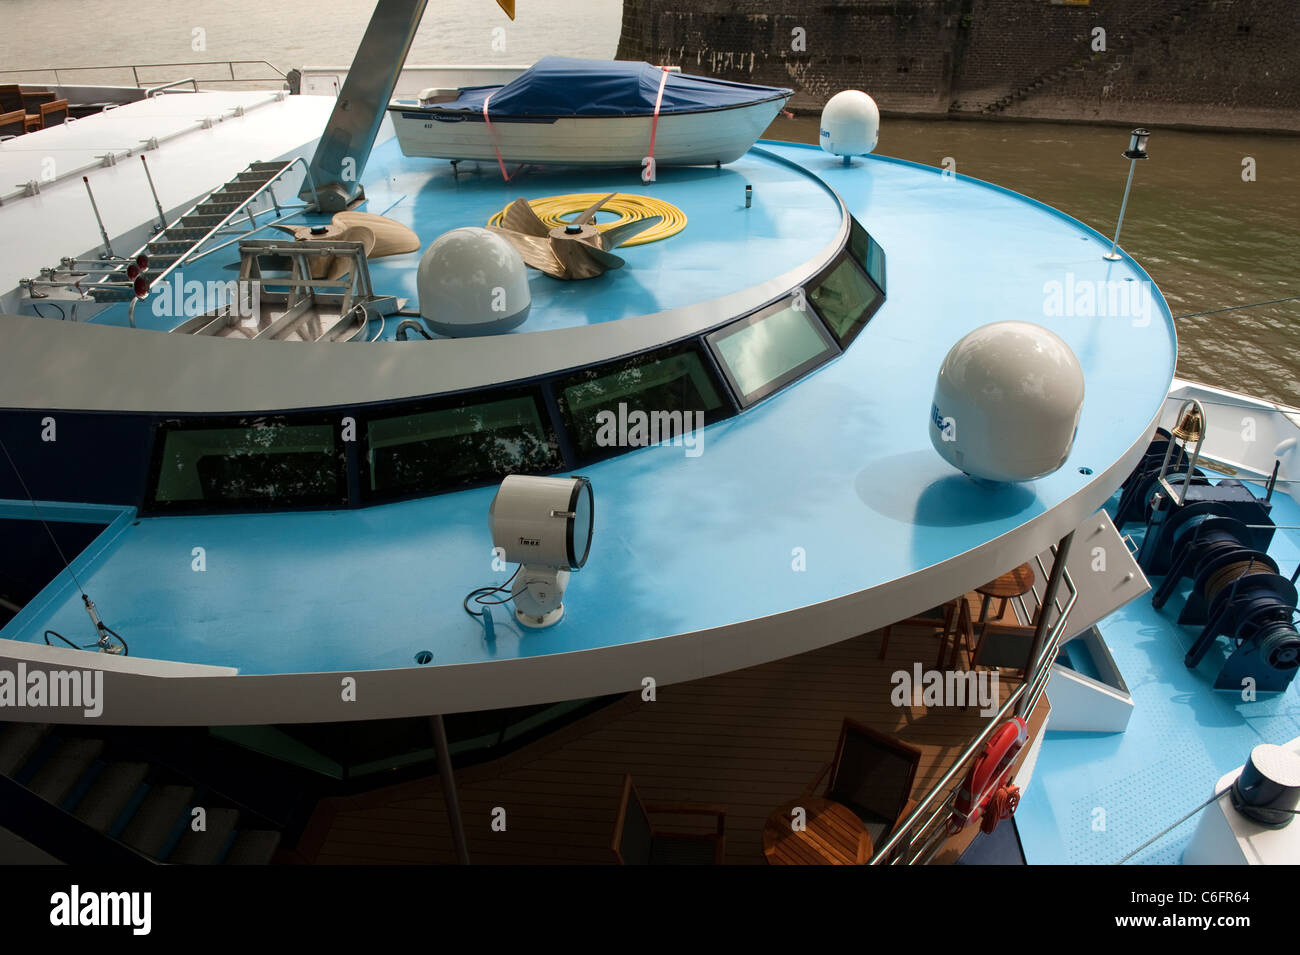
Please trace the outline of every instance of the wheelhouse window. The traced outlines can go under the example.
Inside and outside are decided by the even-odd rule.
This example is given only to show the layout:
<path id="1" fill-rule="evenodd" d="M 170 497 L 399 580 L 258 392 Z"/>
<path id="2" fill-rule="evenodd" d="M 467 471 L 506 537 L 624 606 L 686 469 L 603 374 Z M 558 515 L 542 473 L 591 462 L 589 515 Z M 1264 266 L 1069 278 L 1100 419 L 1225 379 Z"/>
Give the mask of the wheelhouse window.
<path id="1" fill-rule="evenodd" d="M 746 407 L 762 399 L 831 358 L 837 349 L 822 325 L 802 299 L 790 298 L 774 304 L 712 333 L 707 337 L 731 385 Z"/>
<path id="2" fill-rule="evenodd" d="M 689 342 L 587 369 L 558 379 L 555 393 L 568 432 L 581 464 L 633 448 L 681 438 L 684 434 L 729 414 L 732 409 L 697 343 Z"/>
<path id="3" fill-rule="evenodd" d="M 166 510 L 241 509 L 251 510 L 347 504 L 346 458 L 338 440 L 336 421 L 319 418 L 300 420 L 281 415 L 225 419 L 173 419 L 159 422 L 148 500 L 153 507 Z"/>
<path id="4" fill-rule="evenodd" d="M 490 482 L 512 473 L 535 473 L 557 470 L 562 467 L 557 440 L 544 415 L 540 395 L 535 390 L 489 392 L 414 406 L 401 414 L 369 417 L 366 422 L 367 448 L 361 465 L 362 497 L 386 497 L 448 490 Z"/>
<path id="5" fill-rule="evenodd" d="M 842 348 L 846 348 L 861 330 L 883 301 L 883 296 L 851 258 L 846 255 L 840 257 L 811 287 L 809 297 Z"/>
<path id="6" fill-rule="evenodd" d="M 850 228 L 849 251 L 853 257 L 865 270 L 882 295 L 887 294 L 886 284 L 885 254 L 882 247 L 873 239 L 856 219 L 851 217 Z"/>

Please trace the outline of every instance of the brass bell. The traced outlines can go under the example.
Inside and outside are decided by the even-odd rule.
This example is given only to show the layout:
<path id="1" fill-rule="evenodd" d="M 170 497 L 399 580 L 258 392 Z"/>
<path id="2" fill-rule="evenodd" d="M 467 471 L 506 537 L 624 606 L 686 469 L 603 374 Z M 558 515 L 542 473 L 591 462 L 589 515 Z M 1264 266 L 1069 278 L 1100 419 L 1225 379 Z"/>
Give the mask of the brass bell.
<path id="1" fill-rule="evenodd" d="M 1178 424 L 1172 431 L 1172 436 L 1186 444 L 1200 441 L 1204 431 L 1204 423 L 1201 413 L 1193 406 L 1187 410 Z"/>

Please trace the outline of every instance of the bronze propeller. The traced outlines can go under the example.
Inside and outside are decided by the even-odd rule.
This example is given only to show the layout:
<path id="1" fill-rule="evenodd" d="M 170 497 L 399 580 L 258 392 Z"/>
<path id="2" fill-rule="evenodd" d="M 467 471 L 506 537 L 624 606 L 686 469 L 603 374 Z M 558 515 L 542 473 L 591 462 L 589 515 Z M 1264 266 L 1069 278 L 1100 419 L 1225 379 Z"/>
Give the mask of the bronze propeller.
<path id="1" fill-rule="evenodd" d="M 487 227 L 505 237 L 520 254 L 526 264 L 556 278 L 571 280 L 593 278 L 609 270 L 621 268 L 626 262 L 609 251 L 661 221 L 662 216 L 652 216 L 635 220 L 601 231 L 592 222 L 597 211 L 617 193 L 612 193 L 603 197 L 568 223 L 551 228 L 541 220 L 526 199 L 517 199 L 503 213 L 501 226 Z"/>

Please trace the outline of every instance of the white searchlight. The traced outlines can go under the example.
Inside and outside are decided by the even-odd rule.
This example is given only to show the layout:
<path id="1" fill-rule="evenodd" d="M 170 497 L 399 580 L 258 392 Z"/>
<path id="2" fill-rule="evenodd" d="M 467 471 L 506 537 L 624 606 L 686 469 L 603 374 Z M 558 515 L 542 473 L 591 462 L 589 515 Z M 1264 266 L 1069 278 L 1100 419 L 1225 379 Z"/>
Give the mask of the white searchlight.
<path id="1" fill-rule="evenodd" d="M 508 475 L 502 482 L 490 506 L 489 519 L 494 544 L 506 561 L 521 564 L 513 580 L 511 594 L 518 623 L 531 628 L 547 627 L 559 622 L 565 612 L 562 599 L 572 571 L 581 568 L 587 560 L 593 531 L 594 500 L 590 482 L 580 475 L 566 478 Z"/>

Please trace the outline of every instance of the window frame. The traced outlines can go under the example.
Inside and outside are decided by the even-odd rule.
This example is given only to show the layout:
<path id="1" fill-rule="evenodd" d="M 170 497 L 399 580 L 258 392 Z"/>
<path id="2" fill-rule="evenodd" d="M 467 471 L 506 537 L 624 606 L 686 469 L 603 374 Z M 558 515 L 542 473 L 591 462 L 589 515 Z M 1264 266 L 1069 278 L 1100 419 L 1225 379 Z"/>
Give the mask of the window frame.
<path id="1" fill-rule="evenodd" d="M 836 258 L 807 284 L 806 298 L 809 304 L 820 318 L 827 331 L 837 343 L 842 353 L 847 350 L 885 302 L 885 294 L 853 256 L 850 249 L 847 245 Z M 846 262 L 859 274 L 876 294 L 874 298 L 850 324 L 841 338 L 816 303 L 811 292 L 823 283 Z"/>
<path id="2" fill-rule="evenodd" d="M 704 339 L 729 387 L 743 410 L 750 408 L 837 357 L 843 353 L 822 317 L 814 308 L 810 296 L 804 295 L 805 307 L 802 311 L 809 316 L 811 326 L 826 346 L 821 353 L 808 359 L 749 393 L 743 391 L 721 352 L 721 341 L 773 315 L 791 308 L 796 295 L 788 295 L 707 333 Z"/>
<path id="3" fill-rule="evenodd" d="M 719 407 L 705 412 L 703 427 L 737 414 L 734 393 L 718 367 L 702 337 L 698 335 L 623 356 L 614 360 L 567 371 L 548 379 L 548 385 L 552 392 L 559 417 L 558 421 L 573 456 L 572 467 L 579 467 L 644 448 L 616 445 L 585 452 L 579 437 L 581 430 L 575 426 L 572 411 L 568 408 L 564 392 L 575 383 L 574 379 L 584 375 L 588 381 L 614 373 L 619 366 L 629 366 L 642 359 L 641 364 L 648 364 L 680 355 L 694 353 L 698 359 L 702 371 L 710 381 L 720 401 Z"/>
<path id="4" fill-rule="evenodd" d="M 341 439 L 343 413 L 268 413 L 267 414 L 160 416 L 155 420 L 146 487 L 141 512 L 148 514 L 168 515 L 177 514 L 266 513 L 294 511 L 346 509 L 350 504 L 347 443 Z M 213 431 L 249 428 L 259 421 L 282 423 L 290 427 L 330 427 L 337 493 L 328 500 L 290 501 L 274 498 L 233 498 L 168 501 L 159 500 L 157 495 L 166 453 L 168 435 L 180 431 Z"/>
<path id="5" fill-rule="evenodd" d="M 349 412 L 356 418 L 359 438 L 357 452 L 357 491 L 361 506 L 428 497 L 491 485 L 502 480 L 502 475 L 480 473 L 471 479 L 430 487 L 383 490 L 371 488 L 371 424 L 376 421 L 451 410 L 518 398 L 531 398 L 544 438 L 549 443 L 553 453 L 553 467 L 510 473 L 552 474 L 565 469 L 564 446 L 551 415 L 541 382 L 531 383 L 497 386 L 389 404 L 361 407 Z"/>

